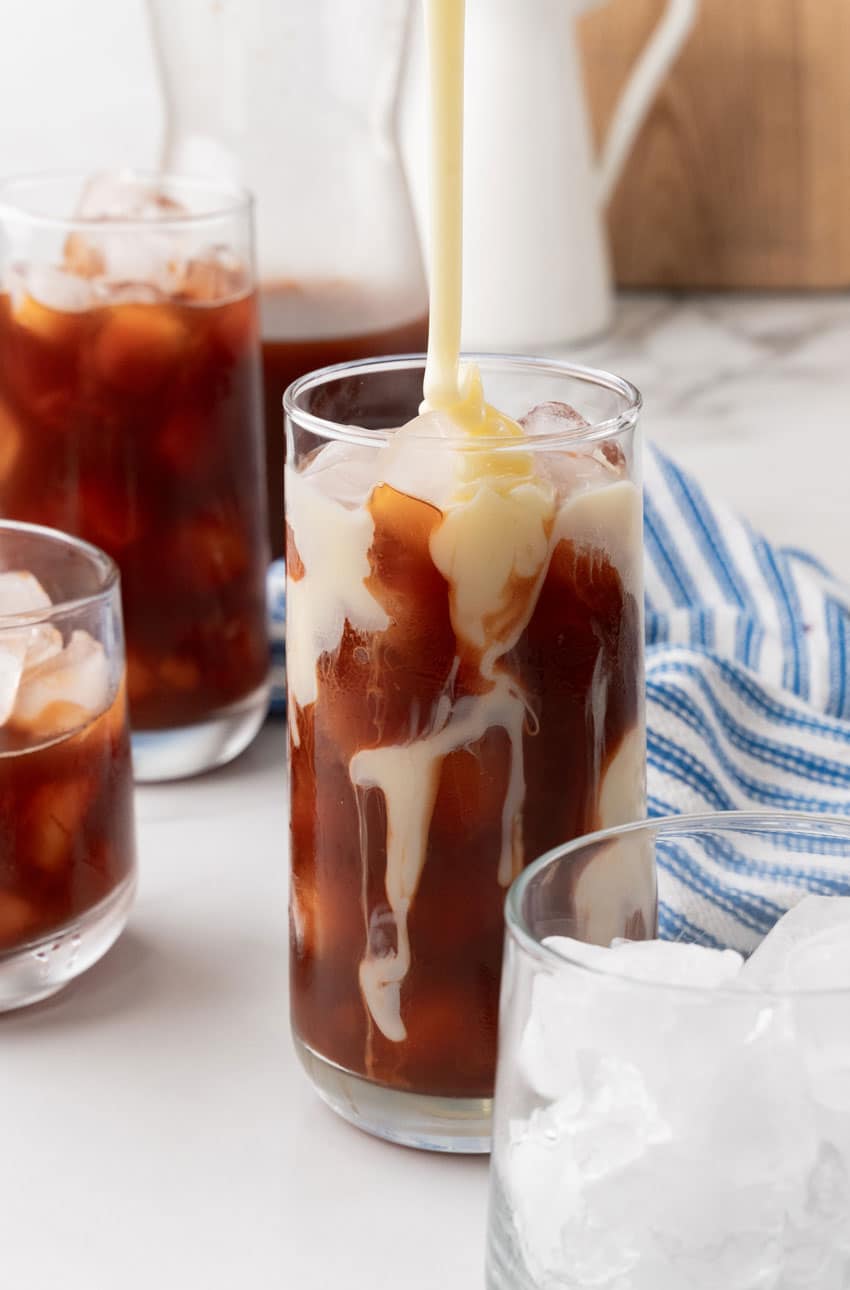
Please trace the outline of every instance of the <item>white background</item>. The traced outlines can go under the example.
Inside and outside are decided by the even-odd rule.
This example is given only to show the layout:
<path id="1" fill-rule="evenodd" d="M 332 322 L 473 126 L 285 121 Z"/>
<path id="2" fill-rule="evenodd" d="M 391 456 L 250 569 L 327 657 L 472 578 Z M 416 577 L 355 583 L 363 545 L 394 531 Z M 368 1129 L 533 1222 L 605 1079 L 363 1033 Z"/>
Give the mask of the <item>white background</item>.
<path id="1" fill-rule="evenodd" d="M 163 119 L 149 38 L 144 0 L 0 0 L 0 174 L 56 168 L 93 168 L 115 162 L 145 167 L 155 165 Z"/>

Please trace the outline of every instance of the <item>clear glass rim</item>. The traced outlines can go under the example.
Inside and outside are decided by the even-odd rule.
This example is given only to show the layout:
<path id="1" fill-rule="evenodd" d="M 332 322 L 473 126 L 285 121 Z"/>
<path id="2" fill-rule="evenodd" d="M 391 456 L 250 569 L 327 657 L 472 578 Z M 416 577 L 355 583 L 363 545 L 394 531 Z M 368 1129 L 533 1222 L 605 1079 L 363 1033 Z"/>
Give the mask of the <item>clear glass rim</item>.
<path id="1" fill-rule="evenodd" d="M 774 1002 L 780 999 L 850 996 L 850 989 L 840 986 L 829 989 L 752 989 L 730 986 L 708 988 L 637 980 L 624 972 L 605 971 L 544 944 L 527 925 L 523 915 L 523 904 L 527 887 L 550 866 L 599 844 L 645 832 L 664 835 L 739 830 L 770 832 L 782 830 L 845 834 L 850 850 L 850 821 L 841 817 L 801 812 L 722 811 L 706 813 L 673 815 L 645 819 L 588 834 L 554 848 L 540 856 L 517 877 L 508 890 L 504 911 L 507 933 L 526 954 L 547 968 L 562 971 L 565 965 L 576 970 L 623 984 L 634 990 L 651 994 L 668 993 L 681 996 L 743 1001 L 764 998 Z"/>
<path id="2" fill-rule="evenodd" d="M 477 363 L 485 376 L 487 368 L 496 366 L 507 371 L 549 373 L 556 377 L 566 377 L 605 389 L 622 397 L 626 406 L 615 416 L 580 427 L 571 426 L 556 434 L 533 436 L 522 440 L 475 436 L 474 449 L 490 452 L 548 449 L 571 444 L 605 441 L 636 425 L 642 408 L 642 395 L 631 382 L 610 372 L 560 359 L 513 354 L 464 352 L 461 361 Z M 332 381 L 374 373 L 419 369 L 425 370 L 425 354 L 404 354 L 393 356 L 370 358 L 319 368 L 300 377 L 286 389 L 283 398 L 284 413 L 291 421 L 321 437 L 365 445 L 380 445 L 390 441 L 393 429 L 375 430 L 333 422 L 319 417 L 300 406 L 300 400 L 308 393 Z M 469 437 L 459 433 L 456 439 L 448 438 L 439 440 L 444 445 L 469 447 Z M 410 439 L 433 444 L 432 437 L 411 435 Z"/>
<path id="3" fill-rule="evenodd" d="M 71 548 L 87 559 L 95 569 L 98 576 L 98 585 L 95 590 L 82 596 L 53 602 L 49 607 L 6 615 L 0 614 L 0 636 L 6 631 L 50 621 L 54 618 L 84 609 L 109 600 L 120 586 L 120 574 L 116 562 L 101 549 L 79 538 L 49 527 L 25 522 L 0 519 L 0 552 L 5 534 L 13 533 L 27 536 L 65 548 Z"/>
<path id="4" fill-rule="evenodd" d="M 103 230 L 104 223 L 108 223 L 110 232 L 135 232 L 153 229 L 190 228 L 219 223 L 222 219 L 251 214 L 255 198 L 248 189 L 236 184 L 174 172 L 121 167 L 113 170 L 107 167 L 102 169 L 62 169 L 17 173 L 0 179 L 0 221 L 18 221 L 34 227 L 72 231 Z M 140 184 L 172 186 L 177 189 L 220 195 L 221 201 L 209 210 L 173 214 L 162 217 L 103 218 L 54 215 L 29 209 L 21 202 L 21 195 L 57 184 L 77 181 L 80 185 L 100 174 L 113 174 L 118 178 Z"/>

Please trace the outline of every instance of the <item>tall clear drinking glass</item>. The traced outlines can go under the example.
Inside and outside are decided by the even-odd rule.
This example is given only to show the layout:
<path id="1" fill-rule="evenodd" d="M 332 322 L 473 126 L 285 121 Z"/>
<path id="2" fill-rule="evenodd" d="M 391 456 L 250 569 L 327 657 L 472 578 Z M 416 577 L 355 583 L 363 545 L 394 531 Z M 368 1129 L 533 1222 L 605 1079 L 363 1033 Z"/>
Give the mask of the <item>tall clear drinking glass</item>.
<path id="1" fill-rule="evenodd" d="M 287 661 L 290 729 L 292 1022 L 299 1055 L 319 1092 L 339 1113 L 376 1134 L 429 1149 L 487 1150 L 494 1071 L 504 892 L 526 862 L 558 842 L 644 813 L 644 761 L 641 508 L 636 430 L 640 395 L 618 377 L 544 360 L 483 356 L 478 359 L 488 399 L 526 424 L 522 439 L 464 437 L 443 423 L 403 428 L 417 413 L 422 391 L 423 358 L 384 359 L 319 370 L 287 391 Z M 587 892 L 587 915 L 620 932 L 655 926 L 653 872 L 615 874 L 610 890 Z"/>
<path id="2" fill-rule="evenodd" d="M 106 550 L 120 565 L 127 640 L 128 689 L 137 777 L 158 779 L 190 774 L 233 758 L 254 736 L 266 711 L 268 662 L 265 616 L 266 536 L 257 309 L 253 284 L 252 199 L 241 189 L 168 176 L 124 172 L 103 176 L 43 175 L 0 184 L 0 515 L 45 524 L 79 535 Z"/>
<path id="3" fill-rule="evenodd" d="M 487 1259 L 487 1290 L 590 1289 L 647 1290 L 846 1290 L 850 1283 L 850 901 L 822 902 L 797 911 L 795 930 L 761 940 L 783 911 L 753 885 L 760 871 L 792 887 L 807 870 L 818 893 L 850 895 L 850 822 L 803 815 L 730 813 L 656 820 L 617 829 L 558 848 L 527 869 L 508 893 Z M 611 928 L 591 927 L 582 918 L 575 895 L 585 884 L 603 890 L 619 873 L 657 860 L 670 869 L 747 875 L 746 900 L 729 897 L 740 916 L 734 950 L 750 956 L 742 967 L 735 954 L 692 958 L 689 945 L 666 947 L 680 958 L 676 986 L 641 954 L 601 951 L 579 942 L 608 946 Z"/>

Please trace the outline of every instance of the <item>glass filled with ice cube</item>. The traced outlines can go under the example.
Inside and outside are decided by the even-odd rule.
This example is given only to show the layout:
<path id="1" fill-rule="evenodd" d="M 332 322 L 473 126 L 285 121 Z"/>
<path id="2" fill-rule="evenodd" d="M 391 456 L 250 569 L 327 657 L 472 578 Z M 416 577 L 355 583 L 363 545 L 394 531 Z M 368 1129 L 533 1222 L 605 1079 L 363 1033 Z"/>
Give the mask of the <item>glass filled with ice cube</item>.
<path id="1" fill-rule="evenodd" d="M 642 544 L 637 390 L 617 377 L 548 360 L 478 356 L 481 377 L 491 403 L 523 425 L 511 438 L 467 435 L 441 412 L 419 415 L 425 360 L 415 357 L 375 360 L 317 371 L 287 391 L 287 666 L 291 776 L 291 1013 L 297 1051 L 320 1094 L 340 1113 L 371 1132 L 415 1146 L 477 1152 L 489 1146 L 505 892 L 524 864 L 558 842 L 644 815 Z M 618 930 L 655 927 L 654 887 L 650 868 L 609 894 L 624 907 Z"/>
<path id="2" fill-rule="evenodd" d="M 608 1287 L 623 1290 L 843 1290 L 850 1288 L 850 823 L 810 815 L 731 813 L 655 820 L 609 831 L 555 850 L 527 869 L 508 893 L 487 1257 L 487 1290 L 545 1290 Z M 657 861 L 661 877 L 660 941 L 632 928 L 625 933 L 612 893 Z"/>
<path id="3" fill-rule="evenodd" d="M 108 555 L 72 537 L 40 527 L 3 520 L 0 524 L 0 1011 L 21 1006 L 55 993 L 104 955 L 123 929 L 134 894 L 136 869 L 131 754 L 127 715 L 125 658 L 118 569 Z"/>
<path id="4" fill-rule="evenodd" d="M 235 757 L 255 735 L 267 708 L 268 656 L 265 615 L 266 528 L 259 353 L 253 266 L 251 197 L 241 190 L 168 176 L 122 172 L 88 177 L 68 175 L 13 179 L 0 184 L 0 514 L 72 532 L 106 550 L 120 566 L 127 645 L 127 683 L 137 778 L 150 781 L 195 773 Z"/>

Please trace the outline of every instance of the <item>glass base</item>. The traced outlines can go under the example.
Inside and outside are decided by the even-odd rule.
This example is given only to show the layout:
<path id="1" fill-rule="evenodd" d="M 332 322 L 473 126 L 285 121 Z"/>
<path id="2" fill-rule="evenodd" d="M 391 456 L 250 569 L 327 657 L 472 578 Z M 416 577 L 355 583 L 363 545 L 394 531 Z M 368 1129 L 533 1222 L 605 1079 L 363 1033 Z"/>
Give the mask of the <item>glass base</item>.
<path id="1" fill-rule="evenodd" d="M 125 927 L 136 889 L 136 876 L 132 873 L 105 900 L 70 924 L 39 941 L 29 943 L 26 947 L 0 954 L 0 1012 L 16 1009 L 41 1001 L 56 993 L 96 963 L 111 947 Z"/>
<path id="2" fill-rule="evenodd" d="M 373 1083 L 334 1064 L 307 1047 L 297 1036 L 292 1036 L 296 1052 L 309 1078 L 323 1101 L 342 1117 L 359 1129 L 392 1142 L 417 1149 L 463 1154 L 481 1154 L 490 1152 L 492 1099 L 454 1099 L 395 1090 Z"/>
<path id="3" fill-rule="evenodd" d="M 266 683 L 246 698 L 227 708 L 218 711 L 207 720 L 182 727 L 152 731 L 132 731 L 132 743 L 134 778 L 137 783 L 152 783 L 189 777 L 225 764 L 236 758 L 255 738 L 267 714 L 270 694 L 270 685 Z"/>

